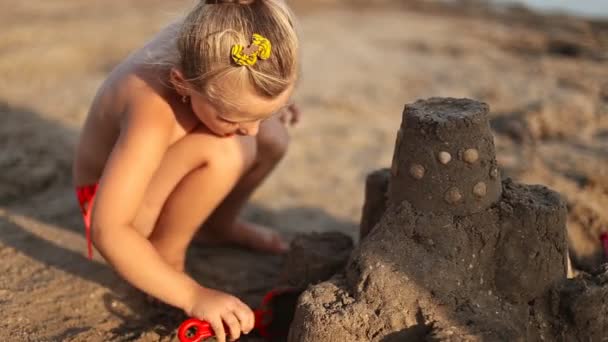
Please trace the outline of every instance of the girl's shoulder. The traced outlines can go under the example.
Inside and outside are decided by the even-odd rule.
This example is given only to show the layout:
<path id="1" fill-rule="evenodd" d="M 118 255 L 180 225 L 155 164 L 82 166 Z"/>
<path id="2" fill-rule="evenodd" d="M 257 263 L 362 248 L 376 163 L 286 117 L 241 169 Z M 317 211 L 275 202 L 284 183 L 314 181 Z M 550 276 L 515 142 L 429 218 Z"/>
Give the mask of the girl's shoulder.
<path id="1" fill-rule="evenodd" d="M 151 69 L 145 66 L 141 68 L 137 68 L 126 76 L 124 81 L 124 94 L 127 98 L 126 102 L 127 104 L 123 120 L 134 122 L 148 121 L 151 125 L 162 126 L 171 131 L 171 141 L 177 140 L 198 123 L 198 119 L 194 115 L 189 108 L 181 102 L 181 98 L 170 83 L 168 75 L 169 71 L 165 72 Z"/>
<path id="2" fill-rule="evenodd" d="M 177 115 L 175 108 L 175 92 L 164 75 L 158 71 L 145 69 L 147 70 L 136 70 L 125 77 L 123 87 L 127 112 L 124 114 L 131 115 L 144 115 L 150 118 L 164 119 L 165 123 L 169 119 L 172 123 Z"/>
<path id="3" fill-rule="evenodd" d="M 145 115 L 153 119 L 172 118 L 176 117 L 175 108 L 175 91 L 169 81 L 169 70 L 172 65 L 170 48 L 170 32 L 176 28 L 171 25 L 156 35 L 149 41 L 118 64 L 110 72 L 100 88 L 93 103 L 91 113 L 96 113 L 117 122 L 123 122 L 133 115 Z"/>
<path id="4" fill-rule="evenodd" d="M 177 27 L 175 23 L 169 25 L 162 30 L 143 46 L 128 57 L 116 70 L 117 88 L 123 91 L 132 99 L 140 99 L 160 105 L 168 105 L 175 95 L 175 92 L 169 80 L 169 74 L 170 70 L 177 62 L 175 43 L 175 36 Z M 165 109 L 170 109 L 170 105 Z"/>
<path id="5" fill-rule="evenodd" d="M 171 88 L 163 78 L 162 71 L 149 70 L 149 67 L 125 64 L 116 67 L 102 85 L 99 90 L 94 103 L 94 107 L 99 106 L 101 110 L 105 112 L 109 111 L 117 113 L 135 109 L 144 104 L 148 107 L 153 106 L 158 111 L 165 110 L 170 111 L 171 107 L 170 103 L 172 98 Z"/>

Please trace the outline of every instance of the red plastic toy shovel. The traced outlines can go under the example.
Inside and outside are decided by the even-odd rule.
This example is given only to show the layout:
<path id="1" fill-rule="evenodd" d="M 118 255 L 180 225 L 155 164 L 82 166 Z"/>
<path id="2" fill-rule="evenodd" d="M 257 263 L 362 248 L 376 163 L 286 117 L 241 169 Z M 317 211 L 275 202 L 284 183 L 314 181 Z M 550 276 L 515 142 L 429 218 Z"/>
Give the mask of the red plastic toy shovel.
<path id="1" fill-rule="evenodd" d="M 261 307 L 254 310 L 254 328 L 260 336 L 267 340 L 286 337 L 288 333 L 291 322 L 295 313 L 295 309 L 298 297 L 302 293 L 302 289 L 290 288 L 276 289 L 269 292 L 264 296 Z M 201 342 L 216 335 L 208 322 L 199 320 L 195 318 L 191 318 L 184 321 L 180 326 L 178 330 L 178 337 L 181 342 Z"/>

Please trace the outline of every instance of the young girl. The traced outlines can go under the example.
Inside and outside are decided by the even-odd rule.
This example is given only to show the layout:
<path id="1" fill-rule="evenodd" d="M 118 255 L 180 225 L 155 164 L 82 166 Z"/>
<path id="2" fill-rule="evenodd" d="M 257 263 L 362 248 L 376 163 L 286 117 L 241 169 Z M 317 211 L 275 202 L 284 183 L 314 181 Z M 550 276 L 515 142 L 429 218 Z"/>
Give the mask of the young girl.
<path id="1" fill-rule="evenodd" d="M 82 131 L 74 163 L 74 181 L 86 224 L 89 253 L 91 258 L 91 241 L 105 259 L 119 274 L 136 287 L 166 303 L 184 310 L 186 314 L 209 322 L 221 342 L 227 337 L 235 339 L 253 329 L 253 311 L 236 297 L 200 285 L 184 272 L 186 249 L 193 239 L 213 243 L 231 243 L 266 252 L 279 253 L 286 251 L 288 245 L 279 235 L 265 228 L 237 219 L 237 215 L 252 192 L 270 172 L 284 154 L 288 138 L 284 122 L 288 113 L 293 124 L 299 112 L 288 102 L 297 79 L 298 61 L 298 44 L 291 12 L 281 0 L 232 1 L 206 1 L 199 2 L 186 18 L 167 27 L 141 49 L 131 55 L 113 70 L 96 95 Z"/>

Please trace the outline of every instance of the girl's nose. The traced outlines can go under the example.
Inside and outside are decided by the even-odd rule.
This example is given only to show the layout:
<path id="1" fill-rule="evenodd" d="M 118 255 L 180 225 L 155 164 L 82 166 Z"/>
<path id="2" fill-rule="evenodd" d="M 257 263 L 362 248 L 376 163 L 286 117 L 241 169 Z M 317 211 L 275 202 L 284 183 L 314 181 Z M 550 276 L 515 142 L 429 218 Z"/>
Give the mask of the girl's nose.
<path id="1" fill-rule="evenodd" d="M 245 135 L 254 136 L 258 134 L 260 122 L 256 121 L 257 122 L 247 123 L 242 123 L 239 128 L 239 133 L 243 135 Z"/>

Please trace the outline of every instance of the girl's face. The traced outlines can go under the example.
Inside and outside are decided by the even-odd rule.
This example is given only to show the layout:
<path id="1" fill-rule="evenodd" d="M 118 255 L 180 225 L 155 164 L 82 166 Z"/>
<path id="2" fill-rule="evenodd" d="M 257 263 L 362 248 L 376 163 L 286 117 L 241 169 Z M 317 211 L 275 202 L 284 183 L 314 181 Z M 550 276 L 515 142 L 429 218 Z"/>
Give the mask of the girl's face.
<path id="1" fill-rule="evenodd" d="M 204 94 L 193 90 L 189 91 L 191 109 L 199 119 L 207 128 L 218 136 L 229 137 L 236 134 L 253 136 L 257 135 L 260 123 L 286 107 L 292 91 L 293 85 L 277 97 L 271 99 L 257 94 L 248 81 L 246 85 L 238 85 L 228 77 L 213 84 L 211 90 L 216 94 L 220 94 L 224 101 L 214 101 Z"/>

